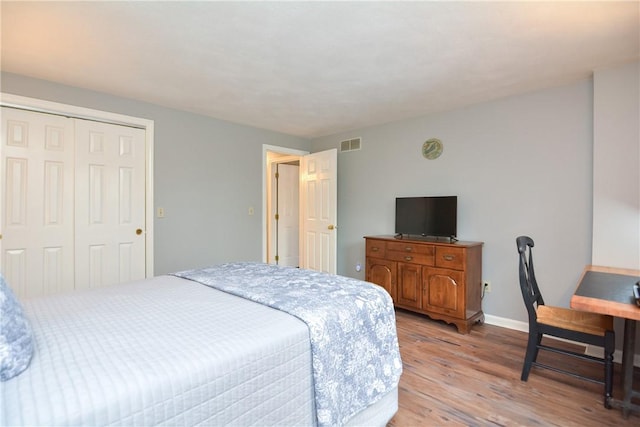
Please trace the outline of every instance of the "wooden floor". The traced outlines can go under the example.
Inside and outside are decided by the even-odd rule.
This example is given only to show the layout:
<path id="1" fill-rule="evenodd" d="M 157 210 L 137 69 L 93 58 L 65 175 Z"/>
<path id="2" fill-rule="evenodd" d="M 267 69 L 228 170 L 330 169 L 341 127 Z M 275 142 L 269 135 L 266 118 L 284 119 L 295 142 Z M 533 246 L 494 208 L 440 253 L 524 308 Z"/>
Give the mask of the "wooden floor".
<path id="1" fill-rule="evenodd" d="M 404 369 L 399 388 L 399 409 L 388 427 L 457 425 L 464 426 L 626 426 L 640 426 L 640 414 L 634 413 L 625 420 L 618 409 L 605 410 L 602 403 L 603 386 L 536 367 L 532 368 L 528 382 L 522 382 L 520 378 L 527 337 L 526 333 L 490 325 L 475 325 L 469 335 L 459 334 L 454 326 L 398 309 L 396 314 L 400 348 Z M 601 372 L 600 365 L 569 358 L 565 366 L 574 366 L 582 372 Z M 616 361 L 615 368 L 614 397 L 621 398 L 620 361 Z M 539 361 L 550 360 L 549 357 L 564 357 L 540 351 Z M 635 382 L 636 390 L 640 382 L 640 370 L 635 368 Z"/>

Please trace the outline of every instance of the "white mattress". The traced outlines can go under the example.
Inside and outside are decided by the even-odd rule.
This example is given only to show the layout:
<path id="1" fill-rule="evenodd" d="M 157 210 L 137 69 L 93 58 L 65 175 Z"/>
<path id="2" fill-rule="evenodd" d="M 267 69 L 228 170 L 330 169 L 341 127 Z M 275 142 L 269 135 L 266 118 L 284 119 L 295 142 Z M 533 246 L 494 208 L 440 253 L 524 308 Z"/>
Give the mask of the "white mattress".
<path id="1" fill-rule="evenodd" d="M 0 424 L 5 425 L 265 425 L 314 425 L 310 346 L 307 328 L 300 320 L 279 311 L 226 294 L 190 281 L 169 276 L 161 276 L 151 280 L 62 295 L 24 301 L 24 307 L 35 331 L 36 349 L 30 366 L 24 373 L 2 384 Z"/>

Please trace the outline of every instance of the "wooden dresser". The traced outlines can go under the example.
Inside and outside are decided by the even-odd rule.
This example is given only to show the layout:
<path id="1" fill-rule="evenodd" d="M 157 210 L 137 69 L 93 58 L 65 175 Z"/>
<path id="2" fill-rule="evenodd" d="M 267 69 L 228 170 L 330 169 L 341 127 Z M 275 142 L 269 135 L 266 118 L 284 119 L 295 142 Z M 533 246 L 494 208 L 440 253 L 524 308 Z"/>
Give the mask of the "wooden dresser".
<path id="1" fill-rule="evenodd" d="M 366 236 L 366 280 L 381 286 L 388 291 L 397 307 L 424 314 L 432 318 L 455 324 L 459 332 L 468 333 L 473 323 L 485 321 L 481 306 L 482 292 L 482 242 L 445 242 L 414 238 L 397 238 L 393 236 Z"/>

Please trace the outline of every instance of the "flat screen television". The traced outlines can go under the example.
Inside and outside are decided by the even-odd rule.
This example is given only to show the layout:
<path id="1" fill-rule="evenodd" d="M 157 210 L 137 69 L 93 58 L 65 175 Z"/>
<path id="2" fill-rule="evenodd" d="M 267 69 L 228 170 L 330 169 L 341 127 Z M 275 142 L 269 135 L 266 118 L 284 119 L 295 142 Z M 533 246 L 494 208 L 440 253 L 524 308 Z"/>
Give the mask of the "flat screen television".
<path id="1" fill-rule="evenodd" d="M 457 233 L 457 196 L 432 196 L 430 197 L 406 197 L 396 198 L 395 233 L 399 235 L 411 235 L 427 237 L 445 237 L 455 240 Z"/>

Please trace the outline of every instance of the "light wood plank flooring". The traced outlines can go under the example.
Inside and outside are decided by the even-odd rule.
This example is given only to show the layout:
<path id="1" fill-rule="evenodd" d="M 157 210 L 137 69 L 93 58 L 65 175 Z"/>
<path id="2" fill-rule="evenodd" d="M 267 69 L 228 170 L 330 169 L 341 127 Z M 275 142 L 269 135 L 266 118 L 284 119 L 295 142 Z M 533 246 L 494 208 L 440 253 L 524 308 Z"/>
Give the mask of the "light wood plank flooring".
<path id="1" fill-rule="evenodd" d="M 522 382 L 520 378 L 527 337 L 526 333 L 486 324 L 474 326 L 468 335 L 459 334 L 454 326 L 401 310 L 397 310 L 397 327 L 404 368 L 399 390 L 399 411 L 389 423 L 389 427 L 452 425 L 473 426 L 640 426 L 640 414 L 634 413 L 624 420 L 619 409 L 606 410 L 602 403 L 603 386 L 536 367 L 532 368 L 528 382 Z M 567 357 L 566 366 L 574 366 L 581 371 L 601 373 L 601 366 Z M 621 398 L 620 361 L 616 360 L 615 373 L 614 396 Z M 541 351 L 539 357 L 541 362 L 552 357 L 564 357 Z M 640 370 L 635 368 L 635 389 L 640 387 Z"/>

